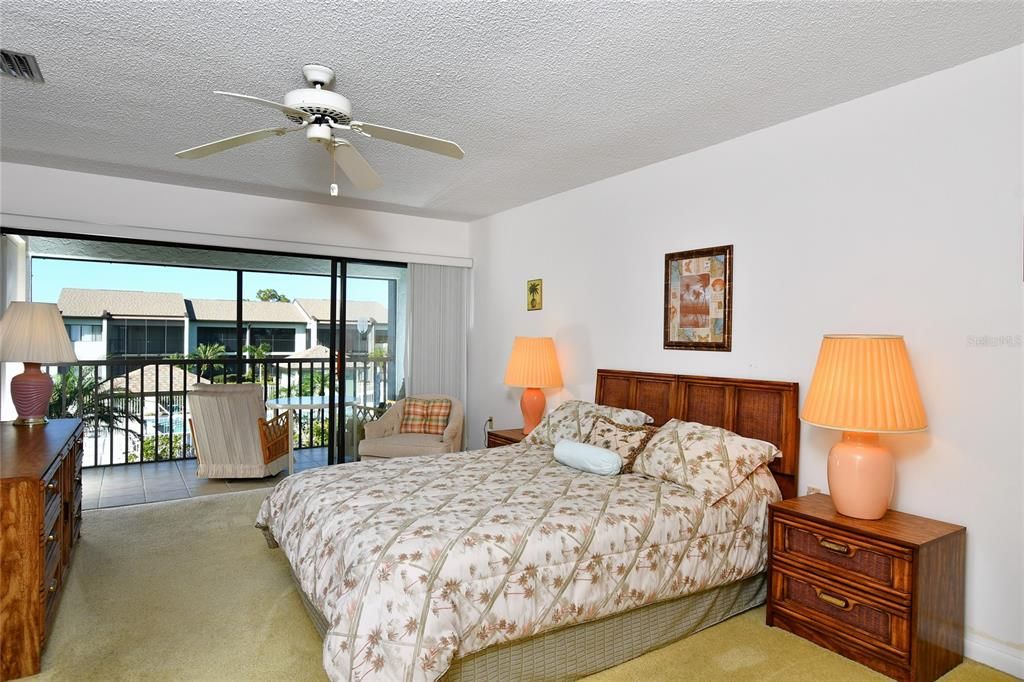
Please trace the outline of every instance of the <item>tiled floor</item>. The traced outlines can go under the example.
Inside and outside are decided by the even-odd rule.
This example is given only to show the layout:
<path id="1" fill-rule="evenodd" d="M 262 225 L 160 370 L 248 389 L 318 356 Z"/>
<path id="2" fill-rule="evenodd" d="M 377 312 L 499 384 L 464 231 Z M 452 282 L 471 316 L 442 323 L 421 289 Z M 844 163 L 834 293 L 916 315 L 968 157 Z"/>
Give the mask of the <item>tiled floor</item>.
<path id="1" fill-rule="evenodd" d="M 285 470 L 276 476 L 263 479 L 212 479 L 198 478 L 196 474 L 198 463 L 193 459 L 187 460 L 89 468 L 83 469 L 83 509 L 93 509 L 178 499 L 265 487 L 272 487 L 288 474 Z M 297 451 L 295 455 L 295 472 L 326 465 L 327 454 L 325 448 L 310 448 Z"/>

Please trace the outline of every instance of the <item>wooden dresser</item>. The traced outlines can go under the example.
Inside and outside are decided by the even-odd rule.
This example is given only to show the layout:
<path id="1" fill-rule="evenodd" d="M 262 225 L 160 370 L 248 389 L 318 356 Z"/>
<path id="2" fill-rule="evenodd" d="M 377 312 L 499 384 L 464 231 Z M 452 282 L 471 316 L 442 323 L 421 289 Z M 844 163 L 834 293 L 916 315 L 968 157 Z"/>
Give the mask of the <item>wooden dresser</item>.
<path id="1" fill-rule="evenodd" d="M 487 443 L 486 447 L 491 448 L 515 444 L 521 442 L 526 436 L 520 427 L 516 429 L 492 430 L 487 431 Z"/>
<path id="2" fill-rule="evenodd" d="M 966 528 L 891 510 L 880 520 L 861 520 L 837 514 L 829 496 L 819 494 L 790 499 L 770 506 L 769 594 L 766 623 L 783 628 L 895 679 L 919 682 L 936 679 L 963 661 L 965 548 Z"/>
<path id="3" fill-rule="evenodd" d="M 39 673 L 41 651 L 52 627 L 73 551 L 80 532 L 82 493 L 82 422 L 78 419 L 58 419 L 44 425 L 15 427 L 12 423 L 0 423 L 0 578 L 0 681 Z"/>

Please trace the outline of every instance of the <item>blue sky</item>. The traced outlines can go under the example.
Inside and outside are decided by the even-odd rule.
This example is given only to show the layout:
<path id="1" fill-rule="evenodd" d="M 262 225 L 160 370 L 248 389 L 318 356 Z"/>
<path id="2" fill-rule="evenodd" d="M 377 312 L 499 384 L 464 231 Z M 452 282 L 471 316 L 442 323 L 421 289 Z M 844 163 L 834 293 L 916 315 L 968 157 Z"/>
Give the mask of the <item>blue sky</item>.
<path id="1" fill-rule="evenodd" d="M 32 264 L 32 300 L 39 302 L 57 302 L 60 291 L 64 287 L 162 292 L 177 292 L 188 298 L 234 299 L 236 286 L 234 271 L 54 259 L 34 258 Z M 254 272 L 243 274 L 243 298 L 255 300 L 257 290 L 267 288 L 274 289 L 290 298 L 330 298 L 330 278 L 325 276 L 278 274 Z M 387 306 L 387 281 L 360 278 L 348 278 L 348 300 L 377 301 Z"/>

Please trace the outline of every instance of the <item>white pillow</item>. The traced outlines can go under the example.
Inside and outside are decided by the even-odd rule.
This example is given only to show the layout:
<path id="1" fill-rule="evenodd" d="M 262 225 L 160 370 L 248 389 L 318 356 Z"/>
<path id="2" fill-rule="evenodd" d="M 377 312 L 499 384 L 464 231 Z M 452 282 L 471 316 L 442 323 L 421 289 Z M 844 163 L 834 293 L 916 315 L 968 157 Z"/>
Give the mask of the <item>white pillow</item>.
<path id="1" fill-rule="evenodd" d="M 616 452 L 595 446 L 566 440 L 561 440 L 554 446 L 554 456 L 557 461 L 567 466 L 586 472 L 602 475 L 614 475 L 619 473 L 623 464 L 621 456 Z"/>

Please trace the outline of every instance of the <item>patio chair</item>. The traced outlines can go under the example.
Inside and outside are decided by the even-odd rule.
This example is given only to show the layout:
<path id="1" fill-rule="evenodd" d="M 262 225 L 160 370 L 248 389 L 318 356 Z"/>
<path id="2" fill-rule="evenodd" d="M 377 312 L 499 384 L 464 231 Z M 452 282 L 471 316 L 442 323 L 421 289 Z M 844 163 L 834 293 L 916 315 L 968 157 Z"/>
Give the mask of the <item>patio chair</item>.
<path id="1" fill-rule="evenodd" d="M 414 433 L 401 433 L 400 428 L 404 412 L 405 399 L 399 400 L 378 420 L 366 423 L 364 427 L 365 438 L 359 443 L 358 450 L 360 459 L 371 460 L 430 454 L 452 453 L 462 450 L 464 418 L 463 404 L 459 400 L 450 396 L 431 394 L 424 394 L 410 397 L 425 399 L 446 399 L 451 401 L 451 408 L 447 425 L 442 435 Z"/>
<path id="2" fill-rule="evenodd" d="M 260 478 L 274 475 L 288 467 L 289 440 L 292 435 L 287 412 L 267 421 L 262 386 L 255 384 L 206 384 L 194 386 L 189 393 L 190 416 L 189 421 L 193 444 L 198 460 L 197 476 L 208 478 Z"/>

